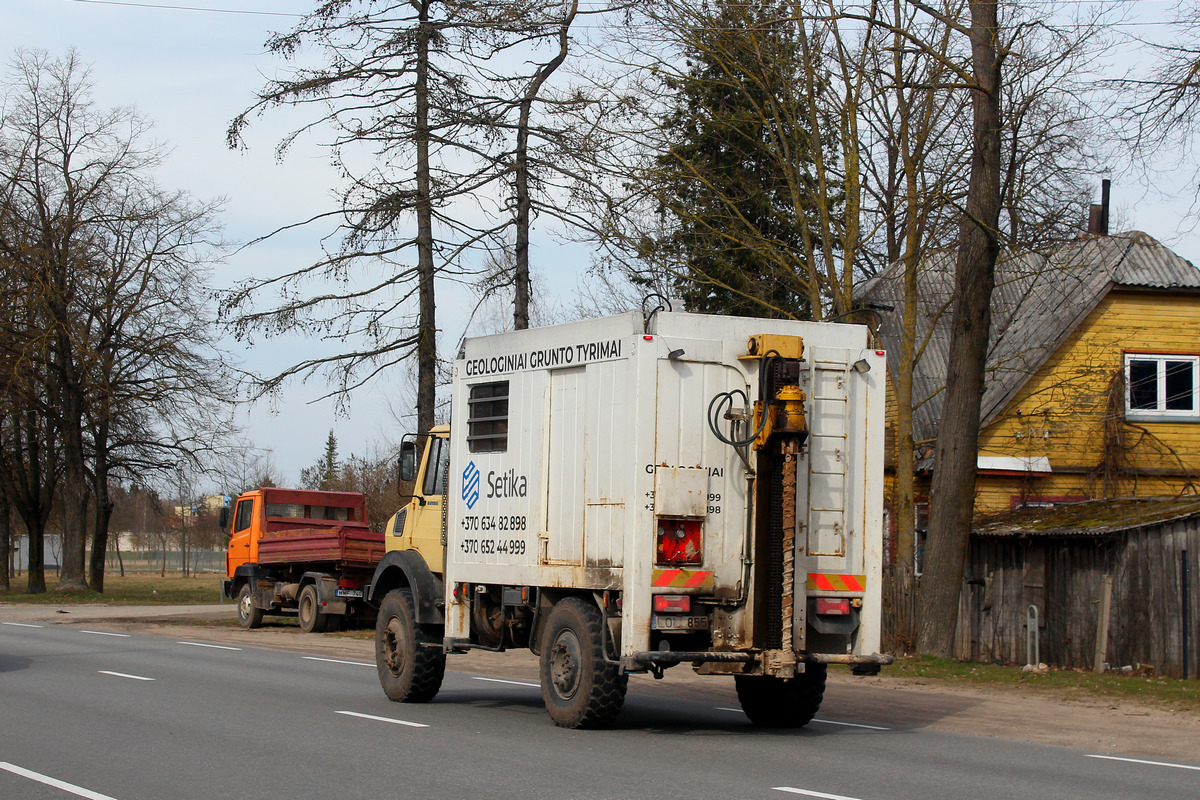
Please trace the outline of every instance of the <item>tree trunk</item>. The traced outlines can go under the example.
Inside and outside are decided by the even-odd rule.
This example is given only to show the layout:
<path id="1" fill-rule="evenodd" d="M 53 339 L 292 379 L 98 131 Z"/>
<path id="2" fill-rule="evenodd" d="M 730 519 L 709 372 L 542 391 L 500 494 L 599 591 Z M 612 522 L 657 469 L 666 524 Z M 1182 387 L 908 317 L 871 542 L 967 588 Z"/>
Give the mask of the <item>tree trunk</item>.
<path id="1" fill-rule="evenodd" d="M 559 30 L 559 52 L 537 71 L 520 102 L 515 158 L 516 231 L 514 253 L 514 328 L 520 330 L 529 328 L 530 279 L 529 246 L 531 215 L 531 200 L 529 190 L 528 142 L 531 111 L 542 86 L 567 57 L 569 40 L 568 35 L 570 27 L 578 11 L 578 1 L 574 0 Z"/>
<path id="2" fill-rule="evenodd" d="M 935 471 L 932 484 L 929 533 L 924 570 L 918 592 L 918 606 L 922 611 L 917 640 L 919 652 L 945 657 L 953 655 L 959 601 L 967 553 L 973 509 L 981 401 L 990 322 L 990 305 L 998 247 L 996 232 L 1000 207 L 1000 74 L 1003 57 L 999 50 L 996 0 L 970 0 L 972 61 L 975 83 L 971 89 L 973 114 L 972 158 L 965 215 L 961 223 L 956 268 L 956 295 L 947 368 L 945 397 L 937 439 Z"/>
<path id="3" fill-rule="evenodd" d="M 47 591 L 44 570 L 44 526 L 31 525 L 31 520 L 25 519 L 28 543 L 27 552 L 27 593 L 32 594 L 41 594 Z"/>
<path id="4" fill-rule="evenodd" d="M 109 522 L 111 518 L 114 506 L 108 491 L 108 475 L 107 424 L 102 420 L 96 427 L 95 433 L 96 445 L 93 487 L 93 520 L 88 580 L 91 588 L 96 592 L 103 593 L 105 566 L 108 547 Z"/>
<path id="5" fill-rule="evenodd" d="M 417 430 L 424 434 L 433 427 L 435 420 L 437 365 L 434 240 L 433 235 L 433 207 L 430 158 L 429 85 L 431 25 L 429 21 L 430 0 L 420 0 L 417 34 L 417 58 L 415 82 L 415 129 L 417 198 L 416 202 L 419 302 L 417 358 L 418 376 L 417 403 Z"/>
<path id="6" fill-rule="evenodd" d="M 918 313 L 917 274 L 921 256 L 924 232 L 921 220 L 923 206 L 918 179 L 919 166 L 914 151 L 911 98 L 905 85 L 902 37 L 898 31 L 893 38 L 893 64 L 896 93 L 897 141 L 889 163 L 889 175 L 893 177 L 893 213 L 898 189 L 894 178 L 898 168 L 904 178 L 903 228 L 897 233 L 889 233 L 889 259 L 903 258 L 904 264 L 902 320 L 898 372 L 894 385 L 896 414 L 895 445 L 896 449 L 893 498 L 896 532 L 894 562 L 891 574 L 890 631 L 893 648 L 910 653 L 915 647 L 915 446 L 913 428 L 913 372 L 916 361 L 916 324 Z M 894 6 L 895 18 L 900 19 L 900 8 L 898 2 Z"/>
<path id="7" fill-rule="evenodd" d="M 69 321 L 66 281 L 64 276 L 61 280 L 63 285 L 51 302 L 51 312 L 57 323 L 58 333 L 54 355 L 57 376 L 61 384 L 61 416 L 59 430 L 62 441 L 64 470 L 63 531 L 59 581 L 56 589 L 60 591 L 79 591 L 87 589 L 85 572 L 88 490 L 83 436 L 84 420 L 84 390 L 73 361 L 73 347 L 68 329 Z"/>
<path id="8" fill-rule="evenodd" d="M 6 496 L 0 491 L 0 591 L 9 591 L 11 578 L 10 573 L 11 531 L 11 506 Z"/>
<path id="9" fill-rule="evenodd" d="M 895 561 L 892 572 L 891 633 L 893 647 L 910 652 L 916 643 L 915 630 L 915 485 L 916 453 L 913 424 L 913 369 L 916 359 L 915 333 L 917 313 L 916 276 L 919 253 L 915 246 L 914 231 L 905 232 L 909 244 L 905 256 L 904 301 L 899 360 L 900 364 L 895 384 L 896 425 L 895 436 L 896 458 L 893 498 L 896 530 Z M 910 215 L 915 216 L 915 210 L 910 208 Z"/>

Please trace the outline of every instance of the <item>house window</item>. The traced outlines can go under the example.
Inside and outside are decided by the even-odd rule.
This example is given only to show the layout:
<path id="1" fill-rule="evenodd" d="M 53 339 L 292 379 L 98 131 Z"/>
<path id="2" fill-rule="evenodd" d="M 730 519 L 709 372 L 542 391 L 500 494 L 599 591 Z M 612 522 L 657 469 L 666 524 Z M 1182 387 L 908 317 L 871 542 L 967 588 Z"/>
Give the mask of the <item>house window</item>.
<path id="1" fill-rule="evenodd" d="M 1125 360 L 1127 395 L 1127 416 L 1144 419 L 1151 418 L 1194 417 L 1200 415 L 1200 356 L 1126 354 Z"/>
<path id="2" fill-rule="evenodd" d="M 509 381 L 471 385 L 468 401 L 468 447 L 470 452 L 502 452 L 507 450 L 508 417 L 509 409 Z"/>

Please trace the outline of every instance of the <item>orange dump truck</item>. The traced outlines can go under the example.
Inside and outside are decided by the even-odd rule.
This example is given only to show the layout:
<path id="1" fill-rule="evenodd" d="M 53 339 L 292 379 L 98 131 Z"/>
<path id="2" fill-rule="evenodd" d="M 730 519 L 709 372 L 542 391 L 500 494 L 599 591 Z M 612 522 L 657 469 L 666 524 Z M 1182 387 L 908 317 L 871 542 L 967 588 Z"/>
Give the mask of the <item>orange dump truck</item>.
<path id="1" fill-rule="evenodd" d="M 223 511 L 221 524 L 230 532 L 224 595 L 237 601 L 237 613 L 242 627 L 257 628 L 266 614 L 297 614 L 303 631 L 318 632 L 337 628 L 343 618 L 373 618 L 374 609 L 363 601 L 363 589 L 384 553 L 384 534 L 369 531 L 364 498 L 361 493 L 299 490 L 265 487 L 239 495 L 234 508 Z"/>

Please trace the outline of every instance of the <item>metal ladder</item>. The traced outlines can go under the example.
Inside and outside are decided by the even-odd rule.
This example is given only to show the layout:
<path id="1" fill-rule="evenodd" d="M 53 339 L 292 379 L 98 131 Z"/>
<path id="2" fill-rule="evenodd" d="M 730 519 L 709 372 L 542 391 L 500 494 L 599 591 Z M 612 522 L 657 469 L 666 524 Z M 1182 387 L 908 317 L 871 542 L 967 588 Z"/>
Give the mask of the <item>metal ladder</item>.
<path id="1" fill-rule="evenodd" d="M 850 364 L 847 359 L 814 358 L 809 359 L 809 388 L 812 393 L 809 398 L 810 419 L 820 416 L 816 412 L 819 403 L 841 403 L 841 434 L 832 434 L 815 431 L 810 424 L 809 437 L 809 466 L 807 478 L 808 522 L 806 526 L 806 550 L 809 555 L 822 555 L 844 557 L 846 553 L 845 509 L 847 462 L 845 456 L 850 428 L 850 403 L 847 389 Z M 839 546 L 833 552 L 819 552 L 812 549 L 811 519 L 814 512 L 833 512 L 840 515 L 840 522 L 834 522 L 834 529 Z M 813 488 L 812 483 L 814 475 L 830 476 L 833 487 L 843 499 L 841 507 L 812 506 Z M 812 468 L 814 451 L 827 452 L 824 446 L 817 447 L 818 441 L 826 442 L 832 439 L 834 459 L 841 469 L 817 470 Z M 840 391 L 838 395 L 816 395 L 819 373 L 827 374 L 832 373 Z"/>

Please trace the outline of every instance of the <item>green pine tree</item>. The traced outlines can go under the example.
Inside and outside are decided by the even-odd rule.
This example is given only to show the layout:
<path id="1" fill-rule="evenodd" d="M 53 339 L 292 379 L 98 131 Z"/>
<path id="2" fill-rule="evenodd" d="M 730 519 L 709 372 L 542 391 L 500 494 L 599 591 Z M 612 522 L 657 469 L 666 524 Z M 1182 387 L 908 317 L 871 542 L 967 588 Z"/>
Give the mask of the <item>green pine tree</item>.
<path id="1" fill-rule="evenodd" d="M 815 215 L 809 170 L 811 143 L 807 97 L 803 96 L 802 62 L 796 25 L 782 6 L 731 0 L 716 0 L 684 32 L 686 71 L 664 81 L 666 91 L 677 100 L 662 124 L 668 146 L 656 159 L 648 180 L 658 201 L 658 214 L 666 233 L 651 244 L 646 255 L 668 265 L 675 288 L 691 311 L 755 316 L 811 318 L 807 270 L 803 262 L 803 215 Z"/>
<path id="2" fill-rule="evenodd" d="M 339 460 L 337 440 L 332 429 L 328 435 L 323 453 L 316 463 L 301 470 L 300 478 L 301 488 L 321 490 L 337 490 L 341 475 L 341 467 Z"/>

